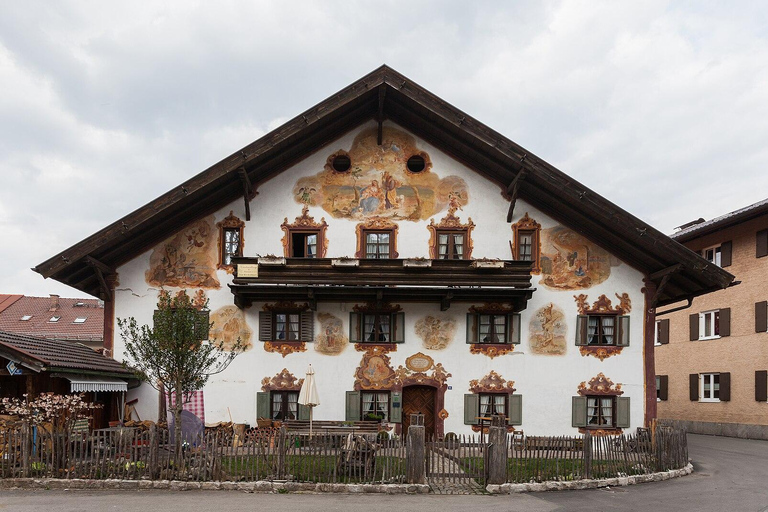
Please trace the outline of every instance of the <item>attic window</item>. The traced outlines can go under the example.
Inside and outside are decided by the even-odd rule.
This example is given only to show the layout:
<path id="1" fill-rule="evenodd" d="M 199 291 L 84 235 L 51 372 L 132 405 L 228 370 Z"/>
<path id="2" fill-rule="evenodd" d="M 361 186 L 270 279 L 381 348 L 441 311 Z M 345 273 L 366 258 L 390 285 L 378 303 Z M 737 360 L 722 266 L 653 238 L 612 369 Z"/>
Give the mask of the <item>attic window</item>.
<path id="1" fill-rule="evenodd" d="M 85 305 L 85 303 L 83 302 L 76 302 L 74 305 L 74 307 L 84 307 Z"/>
<path id="2" fill-rule="evenodd" d="M 29 321 L 32 317 L 32 315 L 25 315 L 20 318 L 20 321 Z"/>
<path id="3" fill-rule="evenodd" d="M 59 321 L 61 317 L 59 316 L 52 316 L 49 320 L 49 322 L 57 322 Z"/>
<path id="4" fill-rule="evenodd" d="M 417 173 L 421 172 L 425 169 L 426 165 L 424 158 L 420 155 L 414 155 L 408 159 L 407 164 L 407 168 L 410 172 Z"/>
<path id="5" fill-rule="evenodd" d="M 345 172 L 349 170 L 351 166 L 351 161 L 348 155 L 338 155 L 333 158 L 332 165 L 333 169 L 338 172 Z"/>
<path id="6" fill-rule="evenodd" d="M 82 324 L 86 322 L 87 318 L 88 317 L 78 317 L 72 322 L 75 324 Z"/>

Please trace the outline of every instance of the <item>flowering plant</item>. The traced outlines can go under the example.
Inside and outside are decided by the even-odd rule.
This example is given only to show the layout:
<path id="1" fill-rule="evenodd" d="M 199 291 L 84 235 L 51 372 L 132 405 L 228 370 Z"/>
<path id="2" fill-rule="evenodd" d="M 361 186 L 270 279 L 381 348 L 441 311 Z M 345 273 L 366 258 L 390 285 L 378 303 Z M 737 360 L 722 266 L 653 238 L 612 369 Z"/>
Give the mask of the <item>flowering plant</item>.
<path id="1" fill-rule="evenodd" d="M 23 399 L 11 398 L 3 398 L 0 405 L 6 414 L 17 416 L 24 420 L 28 420 L 34 424 L 51 423 L 55 429 L 63 429 L 69 427 L 76 419 L 85 418 L 91 410 L 102 407 L 101 404 L 86 402 L 83 394 L 61 395 L 50 392 L 41 394 L 33 400 L 27 400 L 28 395 L 24 394 Z"/>

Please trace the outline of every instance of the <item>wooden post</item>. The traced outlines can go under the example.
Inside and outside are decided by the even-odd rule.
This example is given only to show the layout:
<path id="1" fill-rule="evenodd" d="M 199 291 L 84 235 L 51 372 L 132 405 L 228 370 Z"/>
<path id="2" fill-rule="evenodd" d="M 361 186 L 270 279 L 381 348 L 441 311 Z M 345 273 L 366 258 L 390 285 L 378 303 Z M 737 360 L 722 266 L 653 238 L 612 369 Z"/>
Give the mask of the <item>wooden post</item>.
<path id="1" fill-rule="evenodd" d="M 506 417 L 503 415 L 494 415 L 491 420 L 491 425 L 489 428 L 488 443 L 489 441 L 487 458 L 488 464 L 488 483 L 500 485 L 506 482 L 507 450 L 507 438 Z"/>
<path id="2" fill-rule="evenodd" d="M 149 434 L 150 437 L 149 442 L 149 474 L 151 480 L 156 480 L 159 474 L 158 459 L 159 445 L 157 431 L 157 425 L 153 423 L 150 427 Z"/>
<path id="3" fill-rule="evenodd" d="M 22 459 L 23 477 L 30 477 L 30 466 L 31 444 L 31 434 L 29 421 L 26 420 L 22 422 Z"/>
<path id="4" fill-rule="evenodd" d="M 425 464 L 426 460 L 425 441 L 425 431 L 423 415 L 414 413 L 411 417 L 411 422 L 407 433 L 406 444 L 406 472 L 407 482 L 411 484 L 422 484 L 426 483 L 426 469 Z"/>
<path id="5" fill-rule="evenodd" d="M 285 473 L 285 464 L 286 452 L 288 448 L 287 444 L 287 430 L 285 425 L 281 425 L 277 442 L 277 454 L 278 458 L 277 463 L 277 477 L 281 479 Z"/>
<path id="6" fill-rule="evenodd" d="M 588 479 L 591 478 L 592 472 L 592 440 L 589 431 L 586 431 L 584 435 L 583 445 L 584 461 L 584 478 Z"/>

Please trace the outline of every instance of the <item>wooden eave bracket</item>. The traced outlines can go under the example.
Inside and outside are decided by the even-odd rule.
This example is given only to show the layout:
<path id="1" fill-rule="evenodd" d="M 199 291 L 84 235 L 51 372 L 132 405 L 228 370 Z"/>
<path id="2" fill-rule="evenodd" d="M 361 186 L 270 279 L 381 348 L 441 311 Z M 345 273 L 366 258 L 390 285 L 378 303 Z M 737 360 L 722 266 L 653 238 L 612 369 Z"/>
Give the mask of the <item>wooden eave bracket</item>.
<path id="1" fill-rule="evenodd" d="M 649 281 L 656 283 L 659 278 L 661 279 L 657 284 L 655 293 L 651 299 L 649 306 L 654 309 L 662 292 L 672 276 L 683 268 L 682 264 L 679 263 L 674 265 L 653 273 L 649 275 Z"/>
<path id="2" fill-rule="evenodd" d="M 450 308 L 452 297 L 453 299 L 453 293 L 449 292 L 448 292 L 441 298 L 440 309 L 442 311 L 446 311 Z"/>
<path id="3" fill-rule="evenodd" d="M 521 168 L 520 170 L 513 180 L 507 188 L 507 192 L 510 197 L 510 203 L 508 212 L 507 217 L 507 222 L 511 223 L 514 215 L 514 211 L 521 181 L 525 178 L 526 170 L 525 168 Z M 527 155 L 524 155 L 521 159 L 521 163 L 523 162 Z"/>
<path id="4" fill-rule="evenodd" d="M 383 130 L 384 112 L 384 108 L 386 92 L 386 85 L 380 85 L 378 92 L 378 100 L 377 121 L 378 125 L 377 142 L 379 146 L 383 144 Z"/>
<path id="5" fill-rule="evenodd" d="M 105 275 L 112 275 L 116 274 L 116 271 L 107 265 L 90 256 L 85 256 L 84 260 L 87 265 L 93 268 L 99 282 L 101 290 L 104 296 L 104 300 L 111 302 L 112 300 L 112 292 L 106 281 Z"/>
<path id="6" fill-rule="evenodd" d="M 239 176 L 242 184 L 246 221 L 250 221 L 251 217 L 250 210 L 250 201 L 253 197 L 252 190 L 252 185 L 249 177 L 247 172 L 243 166 L 238 171 Z"/>

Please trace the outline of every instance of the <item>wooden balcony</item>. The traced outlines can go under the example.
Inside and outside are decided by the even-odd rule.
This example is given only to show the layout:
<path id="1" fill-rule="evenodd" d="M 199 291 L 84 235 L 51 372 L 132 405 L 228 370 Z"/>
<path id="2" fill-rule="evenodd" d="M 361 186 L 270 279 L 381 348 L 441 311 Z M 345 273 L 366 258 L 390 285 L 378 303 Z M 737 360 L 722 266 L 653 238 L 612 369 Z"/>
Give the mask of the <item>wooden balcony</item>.
<path id="1" fill-rule="evenodd" d="M 534 290 L 531 286 L 531 262 L 515 261 L 449 260 L 415 260 L 391 259 L 373 260 L 283 258 L 271 260 L 244 257 L 234 259 L 236 271 L 231 289 L 238 307 L 249 307 L 252 302 L 284 300 L 307 301 L 314 310 L 318 301 L 335 302 L 420 302 L 439 303 L 442 310 L 447 310 L 452 302 L 480 303 L 497 302 L 512 304 L 516 311 L 524 309 Z"/>

